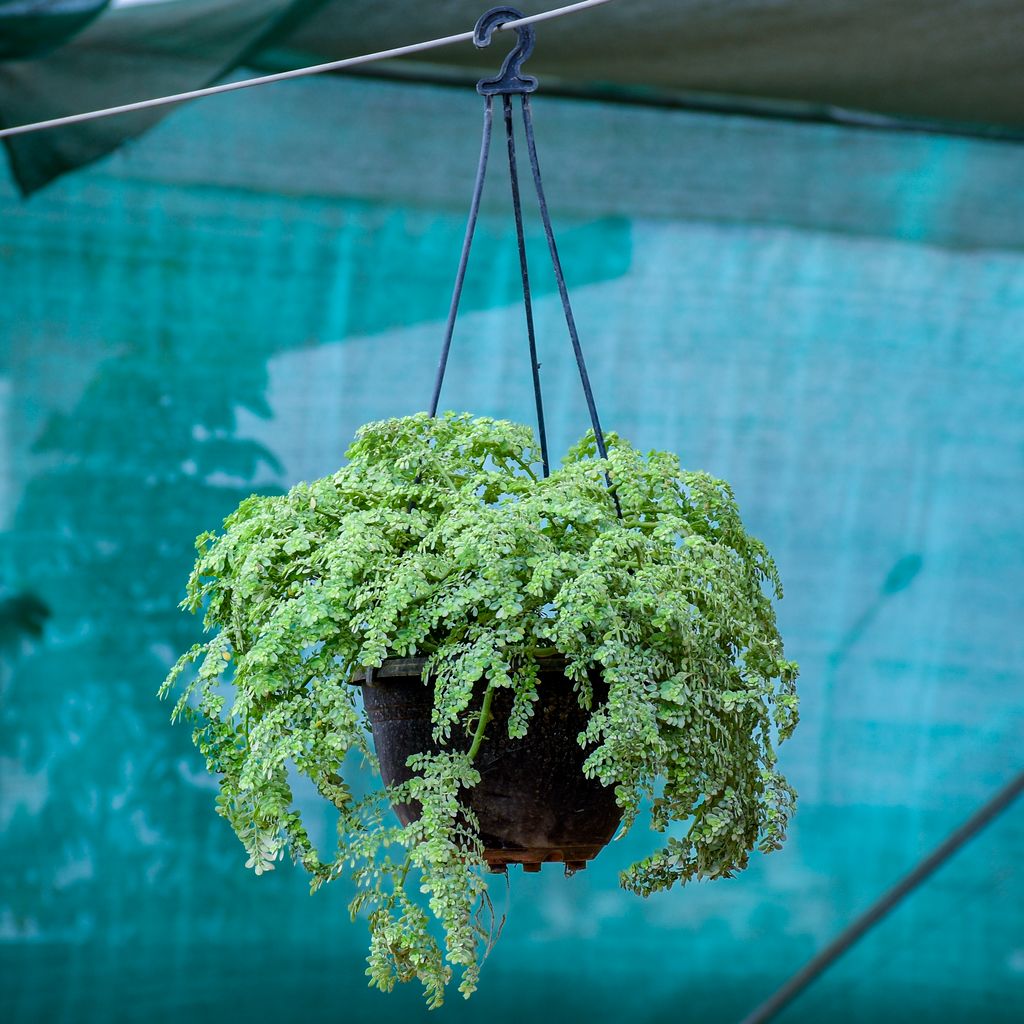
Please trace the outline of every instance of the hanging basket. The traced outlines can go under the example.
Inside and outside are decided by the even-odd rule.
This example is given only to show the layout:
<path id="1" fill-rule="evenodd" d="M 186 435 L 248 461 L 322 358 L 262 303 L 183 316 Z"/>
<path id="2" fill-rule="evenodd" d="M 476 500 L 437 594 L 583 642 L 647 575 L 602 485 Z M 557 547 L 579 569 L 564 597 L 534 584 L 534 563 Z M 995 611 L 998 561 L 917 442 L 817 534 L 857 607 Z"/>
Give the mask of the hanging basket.
<path id="1" fill-rule="evenodd" d="M 501 7 L 479 19 L 474 41 L 485 47 L 496 27 L 515 20 L 518 41 L 498 76 L 477 83 L 484 100 L 483 136 L 468 221 L 428 411 L 363 426 L 338 472 L 280 495 L 247 498 L 225 522 L 224 535 L 203 534 L 185 604 L 219 632 L 181 657 L 161 690 L 166 694 L 187 665 L 202 657 L 198 675 L 186 684 L 173 713 L 196 721 L 193 736 L 221 781 L 218 809 L 236 830 L 257 873 L 273 869 L 287 845 L 318 886 L 346 874 L 353 883 L 352 917 L 365 913 L 371 931 L 368 976 L 382 990 L 418 976 L 434 1006 L 457 968 L 464 996 L 475 990 L 481 958 L 494 941 L 481 912 L 492 908 L 480 870 L 563 862 L 568 874 L 583 867 L 646 806 L 662 847 L 621 872 L 622 886 L 643 896 L 700 878 L 727 877 L 746 866 L 750 850 L 780 847 L 796 795 L 777 767 L 775 748 L 797 725 L 796 664 L 785 660 L 771 602 L 781 585 L 768 550 L 745 531 L 730 487 L 707 474 L 683 470 L 674 453 L 641 451 L 602 430 L 545 200 L 528 98 L 537 81 L 520 72 L 534 35 L 514 8 Z M 495 95 L 503 114 L 538 429 L 464 413 L 437 413 L 490 153 Z M 517 104 L 544 234 L 592 428 L 550 472 L 517 168 L 515 118 Z M 337 811 L 338 850 L 325 859 L 311 841 L 291 789 L 291 771 L 304 775 Z M 367 791 L 347 778 L 350 754 L 378 764 L 384 786 Z M 227 702 L 218 681 L 231 666 L 236 698 Z M 422 895 L 445 930 L 443 942 L 433 935 Z"/>

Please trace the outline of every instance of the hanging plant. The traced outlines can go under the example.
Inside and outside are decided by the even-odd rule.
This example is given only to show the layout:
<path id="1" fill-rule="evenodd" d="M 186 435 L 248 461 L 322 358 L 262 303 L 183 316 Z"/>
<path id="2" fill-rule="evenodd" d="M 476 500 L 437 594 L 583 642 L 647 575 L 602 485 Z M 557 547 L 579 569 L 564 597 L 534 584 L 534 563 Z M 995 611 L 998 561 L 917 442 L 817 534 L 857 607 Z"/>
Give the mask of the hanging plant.
<path id="1" fill-rule="evenodd" d="M 684 471 L 672 453 L 642 453 L 601 428 L 544 198 L 528 96 L 538 83 L 520 70 L 533 45 L 533 27 L 518 25 L 518 42 L 496 77 L 477 84 L 485 99 L 483 140 L 470 214 L 429 412 L 370 424 L 360 430 L 342 470 L 279 497 L 250 497 L 225 521 L 223 535 L 203 534 L 184 607 L 204 615 L 213 637 L 182 656 L 161 689 L 166 696 L 192 661 L 201 666 L 180 694 L 173 715 L 195 722 L 194 739 L 221 783 L 217 809 L 232 824 L 259 875 L 289 852 L 312 875 L 312 888 L 344 875 L 357 890 L 349 909 L 370 924 L 369 978 L 383 991 L 416 977 L 435 1007 L 456 969 L 462 994 L 472 994 L 496 928 L 483 873 L 564 861 L 568 874 L 581 868 L 646 808 L 654 832 L 668 835 L 661 849 L 622 872 L 622 886 L 643 896 L 695 878 L 723 878 L 744 867 L 755 847 L 767 853 L 781 845 L 796 795 L 776 768 L 775 747 L 797 723 L 796 664 L 785 660 L 771 601 L 781 590 L 775 566 L 763 545 L 744 531 L 730 487 L 704 473 Z M 494 95 L 502 95 L 538 429 L 464 414 L 436 414 L 486 170 Z M 549 465 L 516 166 L 511 97 L 518 94 L 539 209 L 593 428 L 553 472 Z M 292 796 L 290 773 L 305 775 L 338 813 L 336 849 L 314 850 Z M 523 16 L 506 6 L 489 11 L 477 22 L 475 42 L 484 47 L 496 27 Z M 380 785 L 365 794 L 359 758 L 379 777 Z"/>
<path id="2" fill-rule="evenodd" d="M 764 546 L 745 532 L 729 486 L 704 473 L 681 470 L 674 454 L 643 454 L 611 434 L 604 460 L 589 433 L 545 479 L 531 430 L 510 422 L 450 414 L 436 420 L 424 414 L 365 425 L 337 473 L 279 496 L 249 498 L 227 519 L 222 536 L 202 535 L 185 606 L 204 613 L 212 638 L 183 656 L 163 686 L 166 692 L 189 662 L 202 658 L 198 675 L 182 691 L 173 714 L 196 722 L 195 739 L 221 784 L 218 809 L 240 836 L 256 873 L 271 869 L 286 849 L 311 873 L 313 888 L 346 874 L 355 886 L 352 916 L 367 912 L 371 936 L 368 976 L 382 990 L 417 977 L 436 1006 L 454 967 L 462 969 L 460 992 L 472 993 L 490 936 L 483 868 L 545 855 L 480 830 L 485 819 L 508 819 L 508 803 L 491 811 L 473 795 L 501 763 L 494 751 L 524 746 L 520 792 L 547 788 L 550 757 L 575 762 L 575 778 L 560 778 L 559 785 L 607 792 L 596 828 L 627 830 L 645 805 L 656 833 L 677 826 L 660 850 L 622 872 L 622 886 L 643 896 L 693 878 L 723 878 L 744 867 L 753 848 L 770 851 L 781 845 L 795 795 L 776 767 L 774 740 L 787 738 L 796 722 L 795 665 L 784 659 L 770 596 L 781 593 L 776 569 Z M 408 753 L 403 777 L 364 796 L 350 776 L 350 754 L 379 770 L 356 685 L 373 668 L 384 691 L 389 664 L 424 658 L 412 687 L 425 705 L 426 747 Z M 314 851 L 292 797 L 288 766 L 309 778 L 339 813 L 337 850 Z M 558 753 L 538 756 L 530 775 L 529 740 L 549 700 L 564 710 L 566 692 L 581 719 Z M 446 937 L 439 943 L 416 894 L 425 893 Z M 546 810 L 526 807 L 527 830 Z M 220 683 L 233 667 L 233 695 Z M 387 805 L 397 805 L 407 825 L 393 818 Z"/>

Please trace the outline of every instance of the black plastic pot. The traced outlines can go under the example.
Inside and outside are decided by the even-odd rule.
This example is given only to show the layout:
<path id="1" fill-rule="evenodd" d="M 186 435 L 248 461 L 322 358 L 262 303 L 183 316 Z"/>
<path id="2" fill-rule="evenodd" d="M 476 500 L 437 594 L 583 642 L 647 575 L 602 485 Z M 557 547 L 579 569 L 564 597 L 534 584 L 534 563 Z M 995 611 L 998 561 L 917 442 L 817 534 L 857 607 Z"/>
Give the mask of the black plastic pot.
<path id="1" fill-rule="evenodd" d="M 581 767 L 589 751 L 579 746 L 578 735 L 587 725 L 588 713 L 580 708 L 572 682 L 564 676 L 562 659 L 541 660 L 537 700 L 525 738 L 512 740 L 506 732 L 513 694 L 508 688 L 498 688 L 493 696 L 492 717 L 476 759 L 482 780 L 465 798 L 479 820 L 486 859 L 492 870 L 501 871 L 510 863 L 521 863 L 526 871 L 537 871 L 544 862 L 564 862 L 568 870 L 581 870 L 611 840 L 622 816 L 612 789 L 584 776 Z M 365 681 L 360 680 L 383 779 L 387 785 L 405 782 L 413 775 L 405 763 L 412 754 L 439 750 L 432 738 L 433 685 L 422 681 L 423 659 L 389 659 Z M 416 804 L 398 804 L 394 809 L 404 825 L 416 819 L 420 813 Z M 451 746 L 464 750 L 470 747 L 470 737 L 453 731 Z M 594 678 L 595 701 L 604 699 L 605 691 L 599 677 Z M 474 697 L 477 708 L 482 698 L 483 682 Z"/>

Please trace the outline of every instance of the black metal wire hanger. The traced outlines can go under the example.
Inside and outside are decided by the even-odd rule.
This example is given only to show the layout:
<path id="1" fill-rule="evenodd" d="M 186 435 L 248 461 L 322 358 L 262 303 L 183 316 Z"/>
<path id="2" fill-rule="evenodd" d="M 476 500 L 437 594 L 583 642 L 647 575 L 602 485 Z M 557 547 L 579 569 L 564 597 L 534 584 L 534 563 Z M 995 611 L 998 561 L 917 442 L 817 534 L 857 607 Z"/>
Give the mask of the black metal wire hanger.
<path id="1" fill-rule="evenodd" d="M 522 65 L 532 52 L 535 44 L 535 31 L 532 25 L 516 26 L 517 44 L 506 57 L 497 76 L 481 79 L 476 86 L 485 101 L 482 142 L 464 241 L 455 281 L 429 412 L 432 417 L 436 415 L 478 214 L 489 154 L 493 119 L 493 96 L 502 96 L 511 184 L 538 429 L 544 477 L 550 472 L 543 403 L 519 188 L 513 119 L 512 95 L 519 95 L 529 161 L 551 260 L 599 454 L 602 459 L 607 458 L 605 442 L 556 244 L 542 182 L 535 141 L 529 95 L 539 85 L 535 77 L 522 74 Z M 490 9 L 476 22 L 473 41 L 478 48 L 487 47 L 497 26 L 525 17 L 517 8 L 503 6 Z M 617 510 L 619 501 L 613 491 Z"/>

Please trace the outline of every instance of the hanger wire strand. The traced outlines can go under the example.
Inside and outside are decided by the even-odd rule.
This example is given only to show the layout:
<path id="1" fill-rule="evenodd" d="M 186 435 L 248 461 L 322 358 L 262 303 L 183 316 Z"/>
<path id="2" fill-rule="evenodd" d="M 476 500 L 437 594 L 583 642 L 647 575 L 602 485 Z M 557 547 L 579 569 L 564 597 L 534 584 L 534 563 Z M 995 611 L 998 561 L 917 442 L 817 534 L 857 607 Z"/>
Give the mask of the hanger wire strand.
<path id="1" fill-rule="evenodd" d="M 465 235 L 457 272 L 429 409 L 430 417 L 436 416 L 442 386 L 445 374 L 462 291 L 479 211 L 487 165 L 492 131 L 492 99 L 489 95 L 485 99 L 484 122 L 480 153 Z"/>
<path id="2" fill-rule="evenodd" d="M 523 122 L 528 152 L 541 216 L 553 269 L 592 427 L 599 457 L 607 461 L 607 451 L 589 375 L 567 289 L 543 187 L 534 134 L 529 94 L 521 96 Z M 619 498 L 607 472 L 606 479 L 619 519 L 623 515 Z"/>
<path id="3" fill-rule="evenodd" d="M 543 475 L 546 479 L 550 474 L 550 467 L 540 375 L 540 364 L 538 359 L 523 222 L 515 146 L 512 99 L 511 95 L 503 94 L 503 105 L 507 142 L 512 198 L 520 265 L 531 369 L 534 392 L 539 441 L 541 449 Z"/>

